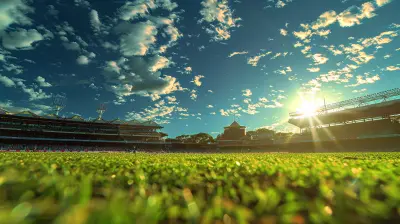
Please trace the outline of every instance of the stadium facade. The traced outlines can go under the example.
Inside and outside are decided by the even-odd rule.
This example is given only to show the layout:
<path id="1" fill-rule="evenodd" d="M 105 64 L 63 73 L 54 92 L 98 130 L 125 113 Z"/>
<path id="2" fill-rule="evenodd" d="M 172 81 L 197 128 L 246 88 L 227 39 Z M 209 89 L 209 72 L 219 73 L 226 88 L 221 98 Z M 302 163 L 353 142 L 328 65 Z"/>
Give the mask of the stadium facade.
<path id="1" fill-rule="evenodd" d="M 129 149 L 137 147 L 156 148 L 162 147 L 164 143 L 163 138 L 167 135 L 159 131 L 164 128 L 153 121 L 141 122 L 135 120 L 129 121 L 124 121 L 119 119 L 108 121 L 99 118 L 92 120 L 86 120 L 77 115 L 69 118 L 64 118 L 60 117 L 55 114 L 40 116 L 29 111 L 25 111 L 13 114 L 1 109 L 0 110 L 0 143 L 3 145 L 12 145 L 17 146 L 18 150 L 26 150 L 43 149 L 46 145 L 46 149 L 50 149 L 75 148 L 87 151 L 87 149 L 95 150 L 106 147 L 110 148 Z"/>
<path id="2" fill-rule="evenodd" d="M 360 139 L 386 137 L 400 137 L 400 125 L 399 121 L 400 109 L 400 99 L 391 99 L 400 95 L 400 89 L 395 89 L 339 102 L 318 108 L 312 116 L 307 116 L 299 112 L 290 113 L 289 123 L 296 126 L 300 129 L 301 134 L 294 137 L 289 141 L 296 142 L 305 142 L 310 141 L 314 142 L 327 141 L 333 141 L 347 139 Z"/>
<path id="3" fill-rule="evenodd" d="M 152 121 L 145 122 L 116 120 L 108 121 L 102 119 L 105 107 L 98 107 L 99 118 L 91 120 L 86 120 L 79 116 L 64 118 L 57 115 L 62 106 L 56 107 L 56 113 L 42 116 L 26 111 L 18 113 L 10 113 L 0 108 L 0 151 L 5 148 L 12 151 L 30 150 L 39 151 L 116 151 L 138 149 L 150 152 L 160 152 L 166 149 L 171 152 L 307 152 L 370 151 L 400 151 L 400 145 L 400 94 L 400 88 L 330 104 L 317 109 L 312 116 L 306 116 L 298 112 L 290 113 L 289 123 L 296 126 L 301 130 L 300 134 L 283 138 L 275 136 L 259 136 L 255 139 L 246 138 L 246 127 L 239 124 L 235 121 L 229 126 L 224 128 L 224 132 L 217 144 L 191 144 L 175 142 L 165 142 L 163 137 L 168 136 L 160 131 L 163 127 Z"/>

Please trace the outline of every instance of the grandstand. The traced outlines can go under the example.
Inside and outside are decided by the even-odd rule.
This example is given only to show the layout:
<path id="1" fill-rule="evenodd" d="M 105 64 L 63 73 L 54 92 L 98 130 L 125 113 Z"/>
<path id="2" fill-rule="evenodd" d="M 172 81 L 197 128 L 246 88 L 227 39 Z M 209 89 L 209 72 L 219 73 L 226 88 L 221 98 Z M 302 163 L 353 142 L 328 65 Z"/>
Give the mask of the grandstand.
<path id="1" fill-rule="evenodd" d="M 327 141 L 349 139 L 357 139 L 400 136 L 400 125 L 399 121 L 400 107 L 400 99 L 396 99 L 400 94 L 400 88 L 390 90 L 344 101 L 317 108 L 315 114 L 311 116 L 307 116 L 299 112 L 290 113 L 289 123 L 300 128 L 301 134 L 290 140 L 294 142 L 310 142 Z"/>
<path id="2" fill-rule="evenodd" d="M 103 120 L 101 117 L 105 110 L 102 106 L 98 111 L 100 115 L 97 119 L 86 120 L 77 115 L 67 118 L 60 117 L 56 114 L 52 114 L 40 116 L 30 111 L 24 111 L 17 113 L 10 113 L 0 108 L 0 142 L 5 149 L 5 145 L 18 145 L 19 149 L 54 149 L 71 148 L 75 150 L 83 149 L 89 150 L 100 149 L 111 148 L 128 149 L 140 147 L 141 148 L 158 148 L 162 147 L 164 143 L 163 138 L 167 135 L 159 131 L 163 127 L 152 121 L 140 122 L 135 120 L 129 121 L 125 121 L 118 119 L 110 121 Z"/>

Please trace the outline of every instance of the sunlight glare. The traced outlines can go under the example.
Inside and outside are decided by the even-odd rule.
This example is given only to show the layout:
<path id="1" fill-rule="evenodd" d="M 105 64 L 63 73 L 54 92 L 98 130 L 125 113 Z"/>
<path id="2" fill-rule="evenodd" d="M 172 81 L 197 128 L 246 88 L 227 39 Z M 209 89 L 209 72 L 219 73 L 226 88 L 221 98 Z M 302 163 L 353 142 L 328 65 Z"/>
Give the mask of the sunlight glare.
<path id="1" fill-rule="evenodd" d="M 299 107 L 298 111 L 303 114 L 304 118 L 305 117 L 313 116 L 316 112 L 318 107 L 316 103 L 312 101 L 302 100 L 300 108 Z"/>

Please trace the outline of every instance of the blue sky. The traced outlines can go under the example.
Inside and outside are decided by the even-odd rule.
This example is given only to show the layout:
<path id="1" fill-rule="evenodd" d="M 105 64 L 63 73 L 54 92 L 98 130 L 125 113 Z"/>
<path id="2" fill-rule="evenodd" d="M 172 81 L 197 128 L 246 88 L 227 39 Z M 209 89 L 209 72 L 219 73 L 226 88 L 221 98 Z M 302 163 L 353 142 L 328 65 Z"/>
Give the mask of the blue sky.
<path id="1" fill-rule="evenodd" d="M 268 127 L 280 130 L 291 130 L 295 128 L 287 124 L 288 113 L 301 107 L 302 99 L 319 103 L 325 98 L 328 103 L 398 87 L 400 82 L 400 44 L 398 38 L 400 28 L 399 1 L 381 0 L 250 0 L 246 1 L 210 0 L 187 1 L 161 0 L 140 0 L 136 1 L 110 0 L 1 0 L 0 8 L 0 107 L 11 112 L 30 110 L 40 115 L 52 113 L 52 97 L 65 94 L 67 101 L 66 106 L 60 115 L 68 117 L 78 114 L 87 119 L 97 117 L 96 108 L 103 103 L 107 105 L 107 110 L 103 117 L 107 120 L 118 118 L 129 120 L 153 120 L 163 125 L 165 131 L 172 137 L 185 133 L 207 132 L 215 135 L 232 122 L 234 116 L 251 130 L 261 127 Z"/>

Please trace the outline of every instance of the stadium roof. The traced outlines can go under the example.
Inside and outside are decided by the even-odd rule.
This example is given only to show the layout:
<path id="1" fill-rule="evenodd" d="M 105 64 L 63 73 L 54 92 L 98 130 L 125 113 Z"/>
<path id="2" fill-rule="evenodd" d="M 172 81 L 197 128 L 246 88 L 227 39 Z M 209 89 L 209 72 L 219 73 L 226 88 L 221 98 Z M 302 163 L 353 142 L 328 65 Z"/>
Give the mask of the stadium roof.
<path id="1" fill-rule="evenodd" d="M 392 89 L 376 93 L 363 96 L 338 102 L 326 105 L 320 107 L 315 110 L 318 113 L 325 113 L 335 111 L 335 110 L 358 107 L 362 105 L 373 104 L 377 102 L 378 101 L 387 101 L 389 98 L 398 97 L 400 96 L 400 88 L 394 88 L 396 89 Z M 290 113 L 289 114 L 291 118 L 304 116 L 303 112 L 299 111 L 294 112 Z"/>
<path id="2" fill-rule="evenodd" d="M 245 128 L 245 126 L 241 126 L 237 121 L 235 121 L 229 126 L 224 128 Z"/>
<path id="3" fill-rule="evenodd" d="M 293 118 L 289 119 L 289 123 L 302 128 L 317 126 L 327 124 L 340 123 L 348 121 L 364 119 L 377 117 L 381 117 L 400 114 L 400 99 L 394 100 L 360 107 L 333 112 L 321 114 L 309 117 L 303 117 Z"/>

